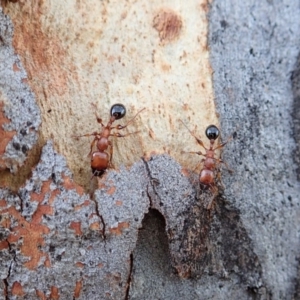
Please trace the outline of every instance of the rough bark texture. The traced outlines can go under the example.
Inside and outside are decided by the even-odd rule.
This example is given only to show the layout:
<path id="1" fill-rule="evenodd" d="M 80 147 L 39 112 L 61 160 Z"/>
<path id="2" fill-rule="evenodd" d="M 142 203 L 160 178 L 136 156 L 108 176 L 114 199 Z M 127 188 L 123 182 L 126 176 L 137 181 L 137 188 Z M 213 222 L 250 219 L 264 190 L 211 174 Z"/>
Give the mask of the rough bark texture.
<path id="1" fill-rule="evenodd" d="M 197 175 L 186 170 L 189 164 L 179 164 L 168 155 L 153 155 L 139 160 L 130 168 L 121 167 L 119 171 L 111 170 L 97 180 L 95 193 L 86 194 L 81 186 L 74 182 L 65 158 L 55 150 L 52 142 L 47 142 L 43 148 L 40 160 L 25 183 L 12 193 L 9 186 L 0 189 L 0 299 L 218 299 L 296 299 L 300 298 L 299 287 L 300 212 L 299 159 L 300 130 L 299 123 L 299 55 L 300 13 L 299 4 L 292 1 L 244 2 L 215 0 L 211 5 L 209 13 L 209 45 L 216 105 L 223 135 L 236 137 L 224 149 L 223 158 L 235 172 L 230 175 L 227 171 L 222 172 L 223 187 L 219 185 L 219 195 L 214 198 L 210 190 L 201 190 L 197 183 Z M 164 9 L 156 14 L 152 25 L 163 45 L 177 38 L 183 24 L 188 24 L 187 19 L 174 16 L 172 9 Z M 4 39 L 11 38 L 11 28 L 7 17 L 1 15 L 2 51 L 11 46 Z M 5 125 L 1 128 L 6 142 L 15 137 Z M 186 139 L 191 141 L 192 149 L 182 149 L 198 151 L 197 144 L 182 126 Z M 4 108 L 0 122 L 7 124 L 13 120 Z M 20 114 L 17 101 L 12 107 L 12 114 Z M 30 117 L 38 127 L 39 117 Z M 6 61 L 15 59 L 12 50 Z M 186 111 L 182 109 L 179 113 L 182 120 Z M 189 119 L 194 124 L 203 120 Z M 37 107 L 29 101 L 28 108 Z M 206 209 L 211 201 L 213 209 Z M 8 87 L 10 81 L 2 84 Z"/>
<path id="2" fill-rule="evenodd" d="M 237 6 L 229 1 L 218 1 L 213 4 L 210 15 L 210 35 L 211 61 L 214 71 L 214 83 L 217 108 L 221 117 L 221 125 L 224 132 L 228 132 L 237 127 L 237 140 L 224 150 L 224 156 L 230 165 L 234 165 L 235 172 L 233 176 L 226 176 L 224 180 L 226 187 L 226 197 L 234 206 L 239 208 L 246 229 L 254 244 L 254 249 L 262 265 L 264 283 L 267 288 L 269 297 L 276 299 L 291 299 L 294 292 L 299 252 L 299 185 L 296 174 L 297 167 L 293 155 L 299 140 L 295 140 L 297 128 L 293 132 L 293 124 L 299 123 L 293 119 L 296 98 L 293 97 L 291 75 L 298 69 L 297 60 L 300 45 L 298 37 L 300 29 L 298 20 L 300 16 L 299 3 L 287 1 L 278 2 L 274 1 L 263 3 L 253 2 Z"/>
<path id="3" fill-rule="evenodd" d="M 1 59 L 0 70 L 0 88 L 1 86 L 0 99 L 0 170 L 10 169 L 15 174 L 19 167 L 23 165 L 29 151 L 37 141 L 37 130 L 40 124 L 40 119 L 39 110 L 35 101 L 34 96 L 27 84 L 26 73 L 18 57 L 14 54 L 14 50 L 12 46 L 12 40 L 13 32 L 11 22 L 8 17 L 3 15 L 2 11 L 0 11 L 0 55 Z"/>

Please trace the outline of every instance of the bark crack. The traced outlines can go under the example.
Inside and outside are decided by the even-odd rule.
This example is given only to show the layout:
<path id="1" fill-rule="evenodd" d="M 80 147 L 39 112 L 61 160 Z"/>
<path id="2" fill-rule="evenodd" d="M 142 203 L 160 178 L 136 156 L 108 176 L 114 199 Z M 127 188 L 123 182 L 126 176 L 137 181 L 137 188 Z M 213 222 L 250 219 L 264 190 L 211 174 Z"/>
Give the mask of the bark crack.
<path id="1" fill-rule="evenodd" d="M 147 186 L 146 192 L 149 200 L 149 205 L 151 209 L 153 206 L 153 204 L 151 196 L 149 190 L 149 183 Z"/>
<path id="2" fill-rule="evenodd" d="M 155 195 L 159 200 L 161 204 L 161 199 L 157 191 L 156 190 L 156 186 L 159 185 L 159 180 L 156 178 L 152 176 L 150 168 L 147 162 L 143 157 L 142 160 L 145 166 L 149 180 L 150 184 Z M 149 183 L 147 186 L 147 195 L 149 199 L 150 207 L 153 208 L 153 203 L 151 194 L 149 190 Z"/>
<path id="3" fill-rule="evenodd" d="M 130 265 L 129 274 L 127 280 L 127 285 L 125 297 L 125 300 L 129 300 L 129 298 L 130 286 L 132 277 L 133 265 L 133 255 L 131 252 L 130 257 Z"/>
<path id="4" fill-rule="evenodd" d="M 106 228 L 106 224 L 105 224 L 103 216 L 100 214 L 99 209 L 98 202 L 96 200 L 92 199 L 94 201 L 95 205 L 95 207 L 96 213 L 100 220 L 102 224 L 102 235 L 105 242 L 106 240 L 106 232 L 105 234 Z"/>
<path id="5" fill-rule="evenodd" d="M 16 259 L 16 254 L 14 251 L 13 258 L 8 269 L 7 277 L 3 279 L 4 287 L 4 292 L 5 300 L 9 300 L 8 293 L 8 286 L 9 286 L 8 282 L 8 278 L 9 278 L 11 274 L 12 266 Z M 6 241 L 8 244 L 10 254 L 12 251 L 11 245 L 7 239 L 6 240 Z"/>
<path id="6" fill-rule="evenodd" d="M 8 283 L 7 278 L 9 277 L 3 279 L 4 286 L 4 290 L 3 293 L 4 291 L 5 300 L 9 300 L 8 295 Z"/>

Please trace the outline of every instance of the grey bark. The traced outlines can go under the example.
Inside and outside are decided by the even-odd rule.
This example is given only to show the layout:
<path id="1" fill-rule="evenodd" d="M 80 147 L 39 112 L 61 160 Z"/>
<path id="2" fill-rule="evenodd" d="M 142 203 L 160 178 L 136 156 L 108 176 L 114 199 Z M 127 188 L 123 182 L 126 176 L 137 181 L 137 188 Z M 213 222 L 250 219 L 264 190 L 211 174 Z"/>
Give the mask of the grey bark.
<path id="1" fill-rule="evenodd" d="M 1 59 L 0 68 L 0 81 L 1 93 L 0 101 L 4 103 L 3 111 L 8 119 L 10 119 L 10 123 L 2 125 L 5 131 L 16 131 L 16 133 L 8 144 L 4 154 L 1 158 L 5 161 L 0 166 L 0 170 L 7 168 L 13 173 L 16 173 L 19 167 L 23 165 L 29 151 L 37 141 L 37 130 L 41 122 L 40 113 L 33 94 L 27 85 L 23 81 L 26 77 L 25 71 L 18 57 L 14 52 L 12 45 L 12 41 L 13 29 L 12 24 L 8 17 L 4 15 L 0 7 L 0 55 Z M 15 65 L 18 69 L 18 71 L 13 70 Z"/>

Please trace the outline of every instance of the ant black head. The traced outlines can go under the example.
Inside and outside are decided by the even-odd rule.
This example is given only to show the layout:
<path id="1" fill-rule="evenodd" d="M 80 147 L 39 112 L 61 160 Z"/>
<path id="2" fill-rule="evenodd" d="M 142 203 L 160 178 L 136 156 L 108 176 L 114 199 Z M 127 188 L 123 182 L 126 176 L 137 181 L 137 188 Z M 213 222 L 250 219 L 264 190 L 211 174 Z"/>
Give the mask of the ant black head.
<path id="1" fill-rule="evenodd" d="M 120 119 L 124 117 L 126 113 L 126 109 L 124 105 L 120 104 L 115 104 L 111 107 L 110 114 L 110 115 L 115 117 L 116 121 L 118 119 Z"/>
<path id="2" fill-rule="evenodd" d="M 214 125 L 209 125 L 206 129 L 205 133 L 208 139 L 211 140 L 216 140 L 218 138 L 219 134 L 219 129 Z"/>

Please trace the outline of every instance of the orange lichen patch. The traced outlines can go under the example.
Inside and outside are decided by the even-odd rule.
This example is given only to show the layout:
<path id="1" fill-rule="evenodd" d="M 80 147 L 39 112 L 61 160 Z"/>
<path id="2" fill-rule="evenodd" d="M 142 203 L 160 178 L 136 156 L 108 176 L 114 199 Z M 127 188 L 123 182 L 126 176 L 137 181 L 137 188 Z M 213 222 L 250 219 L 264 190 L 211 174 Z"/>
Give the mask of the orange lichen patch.
<path id="1" fill-rule="evenodd" d="M 38 297 L 42 300 L 47 300 L 46 296 L 42 291 L 38 290 L 36 290 L 36 293 L 37 297 Z"/>
<path id="2" fill-rule="evenodd" d="M 127 222 L 122 222 L 118 223 L 118 226 L 113 228 L 109 228 L 110 233 L 116 235 L 120 235 L 122 234 L 122 230 L 128 228 L 129 228 L 129 223 Z"/>
<path id="3" fill-rule="evenodd" d="M 92 222 L 94 223 L 90 224 L 89 228 L 94 231 L 100 230 L 100 224 L 97 222 Z"/>
<path id="4" fill-rule="evenodd" d="M 108 189 L 107 194 L 111 195 L 115 193 L 116 189 L 116 187 L 114 186 L 112 186 Z"/>
<path id="5" fill-rule="evenodd" d="M 16 131 L 6 131 L 3 129 L 3 125 L 10 122 L 10 121 L 4 114 L 3 110 L 4 102 L 3 103 L 0 99 L 0 169 L 5 169 L 6 167 L 6 165 L 4 159 L 3 160 L 2 156 L 5 152 L 6 147 L 8 143 L 12 140 L 13 137 L 16 133 Z M 3 97 L 1 92 L 0 91 L 0 95 L 1 99 Z"/>
<path id="6" fill-rule="evenodd" d="M 189 174 L 189 173 L 188 169 L 184 168 L 182 168 L 181 171 L 182 174 L 187 177 Z"/>
<path id="7" fill-rule="evenodd" d="M 81 262 L 77 262 L 75 265 L 77 267 L 82 268 L 86 265 Z"/>
<path id="8" fill-rule="evenodd" d="M 48 268 L 52 267 L 51 266 L 51 262 L 49 256 L 50 255 L 46 255 L 46 259 L 44 263 L 44 266 Z"/>
<path id="9" fill-rule="evenodd" d="M 116 206 L 122 206 L 123 204 L 124 203 L 120 200 L 118 200 L 115 202 Z"/>
<path id="10" fill-rule="evenodd" d="M 70 228 L 74 230 L 76 235 L 82 235 L 81 224 L 81 222 L 73 222 L 75 221 L 71 222 L 70 227 Z"/>
<path id="11" fill-rule="evenodd" d="M 79 195 L 83 195 L 84 191 L 83 187 L 82 187 L 74 182 L 72 179 L 67 176 L 63 176 L 65 175 L 62 176 L 64 181 L 63 186 L 68 190 L 75 189 L 76 191 Z"/>
<path id="12" fill-rule="evenodd" d="M 11 291 L 12 295 L 17 296 L 23 296 L 24 294 L 23 288 L 21 284 L 20 283 L 16 281 L 16 282 L 13 283 Z"/>
<path id="13" fill-rule="evenodd" d="M 18 227 L 16 229 L 17 236 L 22 237 L 24 241 L 21 247 L 21 252 L 26 256 L 31 258 L 28 262 L 24 263 L 24 266 L 31 270 L 36 268 L 41 258 L 47 255 L 38 249 L 45 244 L 42 235 L 45 234 L 49 233 L 49 228 L 43 225 L 39 225 L 31 226 L 31 224 L 30 224 L 24 228 Z M 29 226 L 29 229 L 25 228 Z"/>
<path id="14" fill-rule="evenodd" d="M 163 42 L 170 42 L 178 38 L 180 34 L 182 27 L 182 21 L 180 17 L 174 11 L 170 10 L 162 10 L 154 17 L 153 22 L 153 27 L 158 31 L 160 39 Z"/>
<path id="15" fill-rule="evenodd" d="M 15 62 L 13 65 L 13 71 L 15 72 L 19 72 L 20 70 L 20 69 Z"/>
<path id="16" fill-rule="evenodd" d="M 25 256 L 31 259 L 25 263 L 24 262 L 24 266 L 31 270 L 36 268 L 41 258 L 47 255 L 41 251 L 40 247 L 44 245 L 44 240 L 43 235 L 48 234 L 50 230 L 47 226 L 40 224 L 40 214 L 34 214 L 31 222 L 28 222 L 13 206 L 8 208 L 0 208 L 0 215 L 7 215 L 2 223 L 0 224 L 6 228 L 10 228 L 11 232 L 7 239 L 8 242 L 11 243 L 17 242 L 19 239 L 23 239 L 23 242 L 21 246 L 21 253 Z M 11 228 L 11 222 L 8 220 L 14 220 L 17 225 Z"/>
<path id="17" fill-rule="evenodd" d="M 85 206 L 89 206 L 91 203 L 91 201 L 89 200 L 85 200 L 82 204 L 78 205 L 77 204 L 74 208 L 75 211 L 81 210 L 80 209 Z"/>
<path id="18" fill-rule="evenodd" d="M 41 222 L 43 215 L 53 215 L 53 207 L 52 207 L 48 205 L 39 205 L 33 215 L 32 222 L 34 224 L 39 224 Z"/>
<path id="19" fill-rule="evenodd" d="M 79 261 L 74 265 L 79 268 L 84 268 L 85 264 L 80 261 Z"/>
<path id="20" fill-rule="evenodd" d="M 74 298 L 79 298 L 82 287 L 82 280 L 78 281 L 77 280 L 74 292 Z"/>
<path id="21" fill-rule="evenodd" d="M 8 216 L 1 218 L 1 219 L 0 223 L 2 227 L 6 228 L 10 228 L 11 222 L 10 218 L 8 217 L 10 216 Z M 1 209 L 0 212 L 1 214 Z"/>
<path id="22" fill-rule="evenodd" d="M 51 286 L 50 300 L 51 299 L 57 300 L 61 297 L 59 297 L 59 292 L 57 287 L 53 286 Z"/>
<path id="23" fill-rule="evenodd" d="M 31 195 L 31 201 L 35 201 L 39 202 L 39 203 L 43 201 L 45 197 L 45 194 L 50 191 L 50 184 L 53 182 L 50 180 L 46 181 L 45 181 L 42 183 L 41 192 L 39 193 L 32 192 Z"/>
<path id="24" fill-rule="evenodd" d="M 51 191 L 51 196 L 50 196 L 48 201 L 49 205 L 51 205 L 58 194 L 60 194 L 60 190 L 58 189 Z"/>
<path id="25" fill-rule="evenodd" d="M 5 207 L 7 204 L 5 200 L 1 199 L 0 202 L 0 207 Z"/>
<path id="26" fill-rule="evenodd" d="M 5 240 L 1 241 L 0 242 L 0 251 L 4 249 L 9 249 L 9 245 L 7 241 Z"/>

